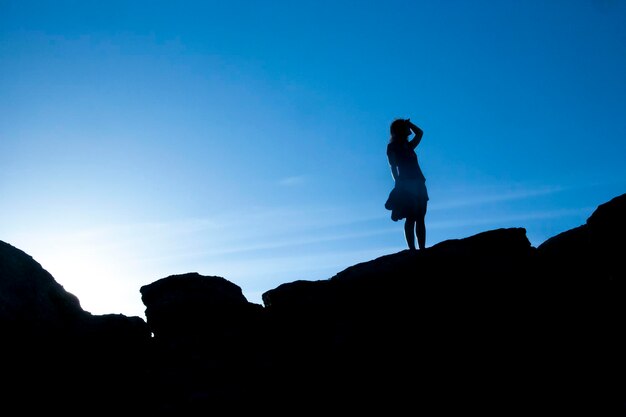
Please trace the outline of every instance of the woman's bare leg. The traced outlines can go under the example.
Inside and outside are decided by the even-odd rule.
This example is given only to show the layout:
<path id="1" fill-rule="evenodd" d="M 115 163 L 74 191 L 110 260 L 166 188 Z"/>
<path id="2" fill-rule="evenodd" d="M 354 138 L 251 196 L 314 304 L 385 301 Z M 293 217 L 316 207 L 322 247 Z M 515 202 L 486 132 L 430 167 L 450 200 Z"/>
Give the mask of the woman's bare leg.
<path id="1" fill-rule="evenodd" d="M 405 221 L 404 228 L 405 238 L 407 243 L 410 250 L 414 250 L 416 249 L 415 244 L 415 236 L 414 231 L 416 227 L 416 220 L 411 218 L 407 218 Z"/>
<path id="2" fill-rule="evenodd" d="M 420 250 L 425 249 L 426 245 L 426 231 L 425 224 L 426 206 L 425 206 L 418 217 L 415 222 L 415 232 L 417 236 L 418 245 Z"/>

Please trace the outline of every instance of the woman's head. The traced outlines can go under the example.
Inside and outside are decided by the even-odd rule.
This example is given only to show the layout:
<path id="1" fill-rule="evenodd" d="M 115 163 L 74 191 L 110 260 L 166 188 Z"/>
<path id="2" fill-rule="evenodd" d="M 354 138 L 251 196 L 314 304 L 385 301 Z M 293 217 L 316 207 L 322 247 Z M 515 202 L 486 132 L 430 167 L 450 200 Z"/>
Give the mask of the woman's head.
<path id="1" fill-rule="evenodd" d="M 406 119 L 396 119 L 391 123 L 390 127 L 391 141 L 406 139 L 410 136 L 411 132 L 409 125 Z"/>

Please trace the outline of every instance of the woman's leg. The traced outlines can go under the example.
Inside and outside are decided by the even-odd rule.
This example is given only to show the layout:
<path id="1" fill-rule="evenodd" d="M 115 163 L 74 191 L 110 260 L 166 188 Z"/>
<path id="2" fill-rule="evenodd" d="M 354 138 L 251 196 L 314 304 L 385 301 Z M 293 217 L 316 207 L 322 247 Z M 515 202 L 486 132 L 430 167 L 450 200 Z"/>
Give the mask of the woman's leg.
<path id="1" fill-rule="evenodd" d="M 405 221 L 404 228 L 405 238 L 407 243 L 410 250 L 416 250 L 415 243 L 415 239 L 414 230 L 416 227 L 416 220 L 413 218 L 407 217 Z"/>
<path id="2" fill-rule="evenodd" d="M 426 211 L 427 207 L 425 202 L 424 205 L 420 210 L 420 212 L 415 222 L 415 232 L 417 236 L 418 245 L 420 249 L 425 249 L 426 245 L 426 236 L 425 219 Z"/>

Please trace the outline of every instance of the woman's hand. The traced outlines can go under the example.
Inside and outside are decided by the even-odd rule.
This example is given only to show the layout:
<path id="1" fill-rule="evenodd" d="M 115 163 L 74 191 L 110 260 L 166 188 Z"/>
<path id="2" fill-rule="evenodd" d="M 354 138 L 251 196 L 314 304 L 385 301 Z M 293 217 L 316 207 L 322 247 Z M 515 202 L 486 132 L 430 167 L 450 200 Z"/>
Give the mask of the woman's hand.
<path id="1" fill-rule="evenodd" d="M 410 121 L 409 117 L 406 121 L 407 125 L 409 128 L 414 134 L 415 135 L 411 143 L 413 147 L 416 147 L 422 139 L 423 133 L 422 129 L 420 128 Z"/>

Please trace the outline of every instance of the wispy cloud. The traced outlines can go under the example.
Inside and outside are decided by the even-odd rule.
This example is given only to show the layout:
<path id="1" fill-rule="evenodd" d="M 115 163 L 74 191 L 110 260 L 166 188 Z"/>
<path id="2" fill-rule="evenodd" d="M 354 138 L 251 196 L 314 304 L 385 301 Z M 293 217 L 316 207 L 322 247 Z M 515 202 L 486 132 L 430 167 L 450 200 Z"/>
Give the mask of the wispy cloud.
<path id="1" fill-rule="evenodd" d="M 349 215 L 354 211 L 347 208 L 322 206 L 316 207 L 295 205 L 286 207 L 254 207 L 238 212 L 229 211 L 212 215 L 205 218 L 188 218 L 149 222 L 102 224 L 94 227 L 59 230 L 53 229 L 21 232 L 10 239 L 13 243 L 29 242 L 23 247 L 47 259 L 54 257 L 63 257 L 80 249 L 83 258 L 88 251 L 93 258 L 114 259 L 116 263 L 132 264 L 139 267 L 151 264 L 166 266 L 169 262 L 180 266 L 182 262 L 227 256 L 232 260 L 232 255 L 290 248 L 354 239 L 366 238 L 391 232 L 392 228 L 373 224 L 364 227 L 363 223 L 387 219 L 379 216 L 362 215 L 356 218 Z"/>
<path id="2" fill-rule="evenodd" d="M 291 176 L 283 178 L 278 181 L 278 185 L 288 187 L 298 186 L 304 184 L 306 179 L 305 176 L 301 175 L 299 176 Z"/>
<path id="3" fill-rule="evenodd" d="M 487 225 L 511 225 L 510 228 L 523 221 L 548 219 L 553 218 L 559 218 L 577 216 L 589 216 L 595 207 L 581 207 L 579 208 L 535 211 L 527 213 L 510 215 L 490 216 L 479 218 L 466 217 L 447 220 L 441 220 L 428 223 L 428 228 L 432 230 L 440 229 L 459 228 L 470 226 Z"/>
<path id="4" fill-rule="evenodd" d="M 212 244 L 208 247 L 199 245 L 196 250 L 171 253 L 154 257 L 139 259 L 138 262 L 148 262 L 168 260 L 177 260 L 199 258 L 211 258 L 229 255 L 279 249 L 293 248 L 298 246 L 302 246 L 365 238 L 393 233 L 397 233 L 397 227 L 387 227 L 383 228 L 352 232 L 329 232 L 316 235 L 306 234 L 301 236 L 284 238 L 277 238 L 269 240 L 259 239 L 255 242 L 250 242 L 248 238 L 243 242 L 232 242 L 229 244 Z"/>
<path id="5" fill-rule="evenodd" d="M 466 192 L 457 198 L 447 200 L 440 202 L 434 200 L 431 204 L 431 208 L 436 210 L 439 209 L 446 209 L 476 205 L 482 205 L 492 203 L 515 200 L 522 200 L 535 197 L 549 195 L 564 191 L 570 187 L 558 186 L 543 186 L 541 187 L 536 187 L 522 188 L 514 190 L 509 189 L 503 190 L 492 190 L 489 192 L 481 192 L 478 190 L 474 190 Z"/>

